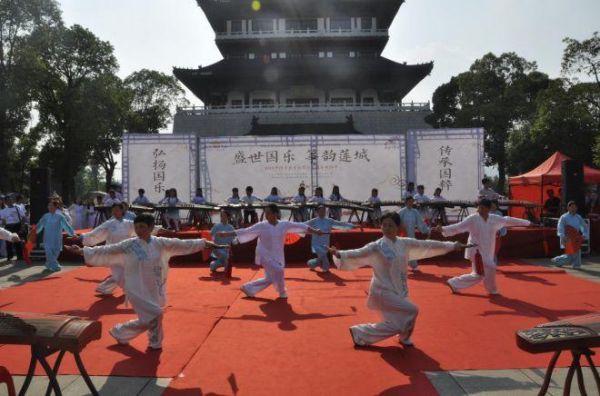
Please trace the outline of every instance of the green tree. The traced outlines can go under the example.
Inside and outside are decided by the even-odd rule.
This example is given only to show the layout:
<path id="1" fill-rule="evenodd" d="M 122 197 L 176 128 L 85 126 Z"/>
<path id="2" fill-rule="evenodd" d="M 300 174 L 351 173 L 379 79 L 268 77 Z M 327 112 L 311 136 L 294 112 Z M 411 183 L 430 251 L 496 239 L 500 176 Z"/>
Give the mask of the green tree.
<path id="1" fill-rule="evenodd" d="M 595 120 L 595 129 L 596 135 L 594 149 L 594 161 L 597 166 L 600 166 L 600 36 L 598 32 L 594 32 L 591 38 L 581 41 L 570 38 L 566 38 L 562 41 L 567 44 L 563 54 L 562 65 L 562 71 L 565 76 L 568 77 L 570 82 L 577 91 L 579 97 L 585 101 L 589 110 L 590 116 Z"/>
<path id="2" fill-rule="evenodd" d="M 142 69 L 131 74 L 124 81 L 125 87 L 131 91 L 132 97 L 131 113 L 129 119 L 127 127 L 127 132 L 138 133 L 158 133 L 160 130 L 165 129 L 172 119 L 175 106 L 182 106 L 189 103 L 185 98 L 185 92 L 181 87 L 175 77 L 154 70 Z"/>
<path id="3" fill-rule="evenodd" d="M 514 53 L 504 53 L 499 56 L 489 53 L 473 63 L 468 71 L 460 74 L 438 88 L 433 95 L 434 111 L 426 120 L 434 127 L 482 127 L 485 131 L 485 147 L 487 155 L 487 165 L 497 165 L 499 174 L 498 188 L 503 191 L 508 163 L 506 148 L 510 131 L 530 119 L 535 110 L 534 102 L 539 92 L 548 85 L 548 76 L 537 71 L 537 63 L 528 61 Z"/>
<path id="4" fill-rule="evenodd" d="M 62 194 L 67 202 L 74 198 L 75 187 L 74 183 L 75 175 L 88 164 L 91 153 L 100 133 L 94 121 L 103 105 L 98 99 L 98 80 L 115 72 L 118 66 L 110 43 L 100 40 L 90 31 L 78 25 L 68 28 L 61 27 L 38 30 L 32 36 L 29 54 L 30 75 L 36 87 L 35 94 L 39 112 L 39 127 L 45 137 L 45 142 L 40 153 L 40 163 L 50 165 L 60 180 Z"/>
<path id="5" fill-rule="evenodd" d="M 13 152 L 19 135 L 24 131 L 30 118 L 31 110 L 31 101 L 29 80 L 23 72 L 21 50 L 26 44 L 32 32 L 40 28 L 54 27 L 62 25 L 60 11 L 55 0 L 0 0 L 0 158 L 8 159 Z M 21 172 L 21 164 L 5 160 L 0 168 L 0 192 L 21 187 L 21 183 L 13 184 Z"/>

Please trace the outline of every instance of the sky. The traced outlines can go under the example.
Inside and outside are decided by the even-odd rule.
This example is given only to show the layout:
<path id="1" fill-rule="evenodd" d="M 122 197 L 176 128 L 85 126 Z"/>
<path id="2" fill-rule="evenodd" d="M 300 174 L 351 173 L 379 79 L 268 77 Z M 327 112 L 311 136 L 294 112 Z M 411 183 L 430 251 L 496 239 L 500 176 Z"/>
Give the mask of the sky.
<path id="1" fill-rule="evenodd" d="M 537 61 L 540 70 L 554 77 L 559 77 L 561 57 L 564 47 L 562 40 L 566 36 L 581 40 L 590 37 L 594 31 L 600 30 L 600 0 L 593 0 L 407 0 L 400 10 L 390 30 L 390 40 L 382 56 L 398 62 L 419 63 L 434 61 L 433 72 L 408 94 L 404 101 L 429 101 L 435 89 L 455 75 L 468 69 L 474 60 L 489 52 L 499 53 L 513 51 L 531 61 Z M 221 60 L 221 56 L 214 43 L 214 34 L 206 18 L 194 0 L 59 0 L 65 22 L 69 25 L 77 23 L 89 29 L 102 39 L 113 44 L 120 67 L 119 76 L 124 77 L 134 71 L 145 68 L 171 73 L 173 67 L 190 67 L 205 66 Z M 188 91 L 187 97 L 193 105 L 202 103 Z"/>

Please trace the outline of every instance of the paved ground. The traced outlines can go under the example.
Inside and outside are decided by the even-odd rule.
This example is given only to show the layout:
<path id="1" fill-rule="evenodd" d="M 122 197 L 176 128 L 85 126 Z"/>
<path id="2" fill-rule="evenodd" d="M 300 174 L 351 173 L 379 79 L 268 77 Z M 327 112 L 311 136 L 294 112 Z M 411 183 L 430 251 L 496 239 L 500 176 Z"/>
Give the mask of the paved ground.
<path id="1" fill-rule="evenodd" d="M 540 388 L 546 369 L 512 370 L 429 372 L 428 377 L 441 395 L 494 395 L 503 396 L 536 395 Z M 149 378 L 96 376 L 91 378 L 101 395 L 160 395 L 170 382 L 169 378 Z M 0 261 L 0 289 L 16 286 L 51 275 L 43 272 L 44 266 L 31 266 Z M 600 257 L 584 258 L 584 267 L 579 270 L 563 267 L 569 274 L 596 282 L 600 282 Z M 89 394 L 83 379 L 75 375 L 58 376 L 61 389 L 65 396 L 76 396 Z M 563 386 L 567 369 L 556 369 L 548 394 L 559 395 L 563 393 Z M 35 377 L 28 392 L 29 395 L 43 394 L 48 384 L 47 377 Z M 593 378 L 589 369 L 584 369 L 585 382 L 590 395 L 596 395 Z M 549 259 L 525 260 L 536 265 L 551 266 Z M 17 391 L 23 383 L 24 376 L 14 376 Z M 78 264 L 63 264 L 63 271 L 69 271 L 78 268 Z M 571 389 L 573 395 L 579 395 L 576 378 Z M 0 385 L 0 396 L 7 395 L 5 388 Z"/>

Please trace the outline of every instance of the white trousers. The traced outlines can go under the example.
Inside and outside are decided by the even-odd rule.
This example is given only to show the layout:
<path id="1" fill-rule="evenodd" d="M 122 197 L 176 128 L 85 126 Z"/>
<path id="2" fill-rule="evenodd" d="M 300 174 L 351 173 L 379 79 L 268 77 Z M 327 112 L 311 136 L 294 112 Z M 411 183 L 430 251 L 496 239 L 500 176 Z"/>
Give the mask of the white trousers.
<path id="1" fill-rule="evenodd" d="M 148 322 L 145 322 L 138 318 L 124 323 L 119 323 L 112 328 L 110 334 L 120 343 L 127 343 L 141 334 L 147 331 L 148 332 L 149 344 L 150 348 L 158 349 L 162 347 L 163 334 L 162 321 L 162 315 L 161 315 Z"/>
<path id="2" fill-rule="evenodd" d="M 117 287 L 123 288 L 124 278 L 124 267 L 117 265 L 115 266 L 111 266 L 111 275 L 97 286 L 96 291 L 98 294 L 108 295 L 112 294 Z"/>
<path id="3" fill-rule="evenodd" d="M 368 303 L 369 307 L 380 311 L 383 318 L 383 322 L 375 323 L 360 324 L 351 327 L 356 341 L 360 345 L 369 345 L 396 335 L 398 335 L 403 339 L 410 337 L 413 331 L 418 313 L 418 307 L 407 298 L 392 292 L 383 290 L 370 291 Z"/>
<path id="4" fill-rule="evenodd" d="M 280 295 L 284 294 L 286 290 L 284 276 L 284 265 L 272 260 L 268 260 L 262 259 L 261 263 L 264 269 L 265 273 L 264 277 L 251 282 L 245 283 L 244 288 L 248 293 L 254 296 L 255 295 L 272 284 Z"/>
<path id="5" fill-rule="evenodd" d="M 496 265 L 484 265 L 484 275 L 482 276 L 476 273 L 475 265 L 472 260 L 472 272 L 470 273 L 451 278 L 448 282 L 454 289 L 459 290 L 471 287 L 483 281 L 484 286 L 490 295 L 498 293 L 496 283 Z"/>

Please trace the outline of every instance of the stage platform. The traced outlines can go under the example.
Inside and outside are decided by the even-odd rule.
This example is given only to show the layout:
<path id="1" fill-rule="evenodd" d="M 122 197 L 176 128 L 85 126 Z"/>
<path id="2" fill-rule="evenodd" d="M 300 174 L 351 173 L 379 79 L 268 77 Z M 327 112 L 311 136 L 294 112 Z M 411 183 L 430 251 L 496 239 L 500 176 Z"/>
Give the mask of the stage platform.
<path id="1" fill-rule="evenodd" d="M 419 274 L 409 274 L 410 296 L 420 309 L 414 336 L 415 348 L 404 348 L 393 338 L 372 347 L 354 349 L 347 328 L 354 324 L 378 320 L 376 313 L 367 309 L 365 304 L 371 273 L 368 268 L 353 272 L 334 271 L 330 274 L 309 271 L 296 262 L 286 272 L 289 300 L 277 300 L 272 288 L 253 299 L 243 298 L 239 285 L 262 274 L 249 266 L 234 269 L 232 280 L 210 275 L 207 268 L 171 268 L 168 284 L 168 305 L 164 319 L 165 339 L 163 352 L 146 352 L 147 337 L 140 337 L 127 346 L 117 346 L 106 331 L 113 325 L 135 317 L 119 292 L 113 297 L 101 299 L 94 295 L 94 288 L 108 273 L 106 269 L 84 267 L 0 291 L 0 308 L 6 311 L 27 311 L 75 315 L 103 321 L 102 339 L 91 344 L 83 351 L 83 359 L 90 374 L 96 376 L 156 377 L 173 378 L 166 395 L 236 394 L 259 395 L 333 395 L 433 395 L 438 394 L 425 373 L 458 370 L 491 370 L 545 367 L 550 355 L 529 355 L 516 347 L 514 331 L 544 322 L 600 311 L 600 284 L 576 278 L 560 270 L 529 265 L 517 260 L 502 260 L 498 274 L 498 284 L 503 296 L 490 298 L 479 285 L 460 295 L 452 295 L 444 283 L 449 277 L 466 272 L 468 268 L 466 261 L 444 258 L 430 261 Z M 0 346 L 0 363 L 16 375 L 26 373 L 29 349 L 23 346 Z M 68 354 L 61 368 L 61 374 L 77 374 L 73 359 Z M 566 353 L 559 364 L 562 368 L 570 363 Z"/>
<path id="2" fill-rule="evenodd" d="M 556 235 L 556 229 L 540 227 L 532 228 L 516 227 L 509 229 L 508 234 L 502 238 L 499 256 L 503 258 L 530 258 L 553 257 L 560 253 L 559 241 Z M 381 238 L 382 234 L 379 229 L 369 228 L 358 228 L 351 230 L 334 230 L 331 237 L 331 245 L 343 249 L 354 249 L 359 248 L 370 242 Z M 285 250 L 286 258 L 289 263 L 303 263 L 313 257 L 310 248 L 310 235 L 286 244 Z M 249 243 L 234 246 L 232 250 L 232 259 L 234 263 L 240 264 L 253 262 L 256 244 L 256 240 Z M 185 239 L 200 238 L 211 238 L 209 230 L 186 229 L 176 233 L 172 233 L 167 236 Z M 173 258 L 171 264 L 176 265 L 203 265 L 206 261 L 200 252 L 194 255 L 177 257 Z M 444 238 L 433 231 L 431 238 L 438 240 L 458 240 L 465 242 L 468 235 L 464 234 L 456 238 Z M 70 255 L 67 251 L 63 253 L 62 259 L 72 261 L 81 261 L 80 257 Z M 461 254 L 453 254 L 453 258 L 460 258 Z M 90 230 L 77 230 L 80 234 Z M 69 240 L 65 237 L 65 244 L 71 244 Z M 417 234 L 417 238 L 424 238 L 424 235 Z"/>

